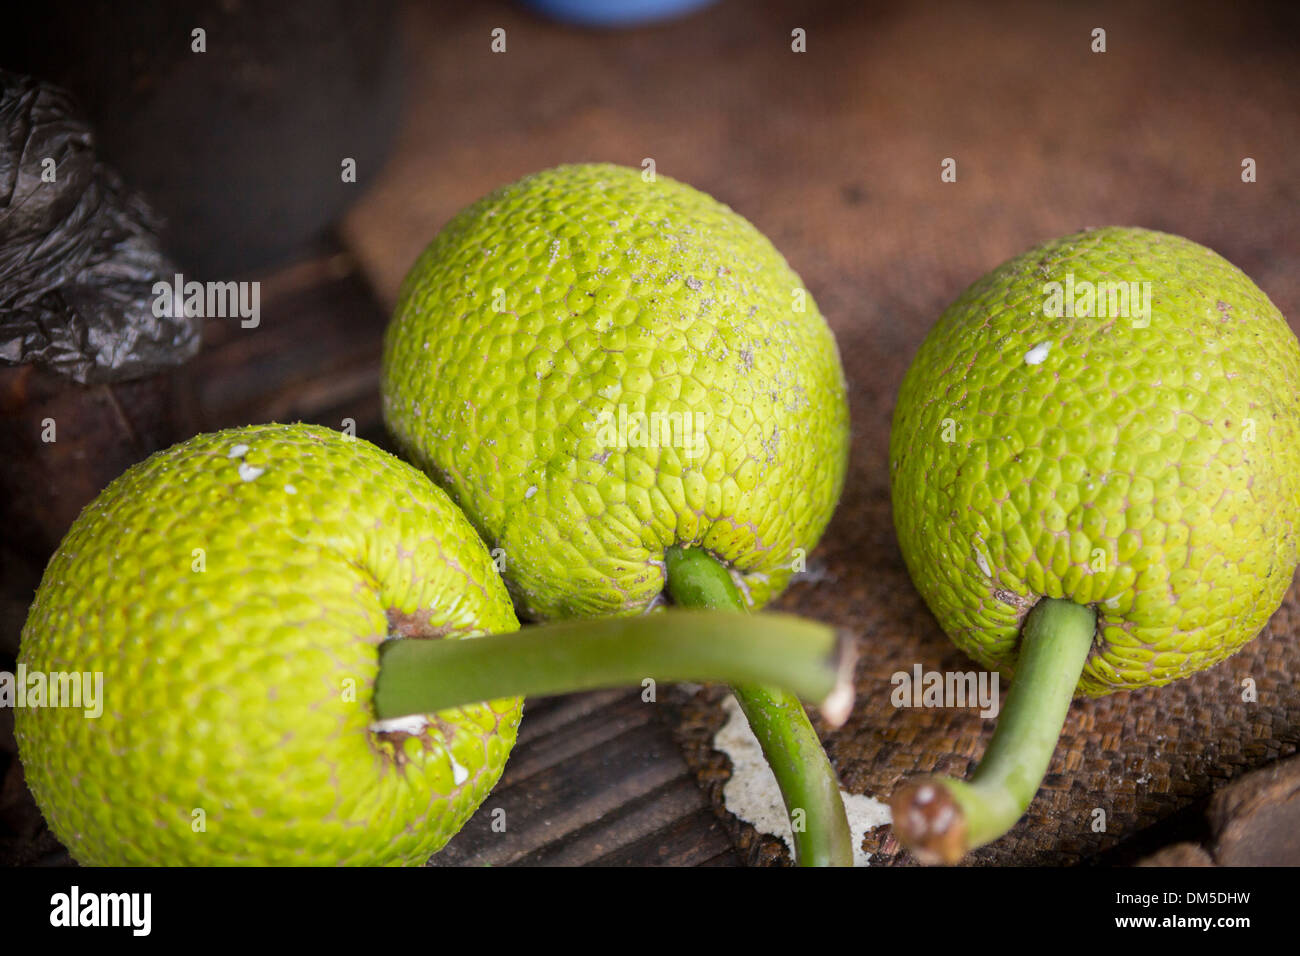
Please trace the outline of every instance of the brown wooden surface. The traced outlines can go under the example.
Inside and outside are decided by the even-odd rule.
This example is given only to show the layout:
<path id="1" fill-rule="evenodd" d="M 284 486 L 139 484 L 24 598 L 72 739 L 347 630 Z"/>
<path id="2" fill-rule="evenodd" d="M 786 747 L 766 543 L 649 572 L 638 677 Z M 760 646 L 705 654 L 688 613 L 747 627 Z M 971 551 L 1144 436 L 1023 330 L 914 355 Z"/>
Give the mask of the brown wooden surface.
<path id="1" fill-rule="evenodd" d="M 667 865 L 736 864 L 738 860 L 723 826 L 709 807 L 653 703 L 642 702 L 639 690 L 619 690 L 528 702 L 518 744 L 499 784 L 471 821 L 431 862 L 435 865 Z M 493 814 L 504 809 L 505 830 L 493 830 Z"/>

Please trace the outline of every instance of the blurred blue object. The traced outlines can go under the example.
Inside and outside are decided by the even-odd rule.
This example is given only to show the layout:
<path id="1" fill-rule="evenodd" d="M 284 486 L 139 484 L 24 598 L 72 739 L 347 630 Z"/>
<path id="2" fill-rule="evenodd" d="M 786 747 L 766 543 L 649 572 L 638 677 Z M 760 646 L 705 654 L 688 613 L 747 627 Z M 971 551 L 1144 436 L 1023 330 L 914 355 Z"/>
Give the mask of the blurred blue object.
<path id="1" fill-rule="evenodd" d="M 543 14 L 562 21 L 588 26 L 607 27 L 624 27 L 638 25 L 680 16 L 712 4 L 716 0 L 524 0 L 527 4 Z"/>

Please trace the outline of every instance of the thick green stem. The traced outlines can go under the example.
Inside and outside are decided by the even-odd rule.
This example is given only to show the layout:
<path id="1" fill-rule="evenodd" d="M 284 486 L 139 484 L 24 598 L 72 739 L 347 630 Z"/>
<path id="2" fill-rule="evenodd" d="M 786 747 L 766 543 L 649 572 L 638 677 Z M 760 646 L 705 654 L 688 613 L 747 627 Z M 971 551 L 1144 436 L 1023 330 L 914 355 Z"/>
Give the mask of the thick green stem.
<path id="1" fill-rule="evenodd" d="M 965 853 L 1004 835 L 1023 815 L 1034 797 L 1050 763 L 1072 699 L 1092 645 L 1096 620 L 1096 610 L 1067 600 L 1042 598 L 1025 620 L 1013 684 L 987 752 L 969 782 L 940 778 L 921 779 L 903 786 L 891 800 L 895 834 L 923 862 L 957 863 Z"/>
<path id="2" fill-rule="evenodd" d="M 733 682 L 731 687 L 772 769 L 783 796 L 792 824 L 796 862 L 805 866 L 853 866 L 852 838 L 835 773 L 799 699 L 773 685 L 775 681 Z M 677 605 L 743 612 L 747 609 L 726 569 L 702 548 L 683 549 L 674 547 L 667 554 L 667 593 Z M 842 696 L 825 701 L 822 711 L 837 724 L 846 719 L 852 696 Z M 743 640 L 750 641 L 751 629 L 772 615 L 754 615 L 738 630 Z M 843 688 L 851 695 L 845 666 Z"/>
<path id="3" fill-rule="evenodd" d="M 382 720 L 511 696 L 554 694 L 625 685 L 642 685 L 644 681 L 747 681 L 775 684 L 815 702 L 836 702 L 852 691 L 846 685 L 846 659 L 850 651 L 830 628 L 792 616 L 767 615 L 755 620 L 755 627 L 738 634 L 730 615 L 707 611 L 671 610 L 659 615 L 564 622 L 527 627 L 523 631 L 458 640 L 397 639 L 383 643 L 374 699 L 376 715 Z"/>

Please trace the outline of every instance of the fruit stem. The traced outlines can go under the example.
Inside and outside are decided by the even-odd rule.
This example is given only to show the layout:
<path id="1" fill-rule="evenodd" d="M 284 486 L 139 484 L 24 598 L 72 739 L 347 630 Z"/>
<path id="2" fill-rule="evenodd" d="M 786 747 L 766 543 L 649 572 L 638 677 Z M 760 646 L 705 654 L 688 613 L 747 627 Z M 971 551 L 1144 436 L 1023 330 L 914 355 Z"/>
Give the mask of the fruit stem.
<path id="1" fill-rule="evenodd" d="M 923 863 L 957 863 L 968 851 L 1003 836 L 1028 809 L 1050 764 L 1072 699 L 1094 640 L 1096 610 L 1067 600 L 1044 598 L 1037 603 L 1025 620 L 1013 684 L 987 752 L 968 783 L 948 778 L 924 778 L 904 784 L 891 800 L 895 836 Z"/>
<path id="2" fill-rule="evenodd" d="M 853 866 L 852 839 L 836 775 L 800 701 L 768 679 L 735 680 L 731 688 L 775 776 L 791 820 L 796 862 L 802 866 Z M 668 595 L 676 605 L 744 613 L 747 609 L 727 569 L 704 549 L 672 547 L 666 553 Z M 846 661 L 841 671 L 845 694 L 823 700 L 822 713 L 836 726 L 846 718 L 851 704 L 851 660 Z M 751 616 L 736 632 L 748 644 L 774 615 Z"/>
<path id="3" fill-rule="evenodd" d="M 655 682 L 723 680 L 773 683 L 814 701 L 852 700 L 846 665 L 851 652 L 831 628 L 791 616 L 767 615 L 750 631 L 735 633 L 729 616 L 707 611 L 672 610 L 653 616 L 570 621 L 531 626 L 522 631 L 456 640 L 397 639 L 382 643 L 374 696 L 375 713 L 380 720 L 432 712 L 471 703 L 514 696 L 545 695 Z"/>

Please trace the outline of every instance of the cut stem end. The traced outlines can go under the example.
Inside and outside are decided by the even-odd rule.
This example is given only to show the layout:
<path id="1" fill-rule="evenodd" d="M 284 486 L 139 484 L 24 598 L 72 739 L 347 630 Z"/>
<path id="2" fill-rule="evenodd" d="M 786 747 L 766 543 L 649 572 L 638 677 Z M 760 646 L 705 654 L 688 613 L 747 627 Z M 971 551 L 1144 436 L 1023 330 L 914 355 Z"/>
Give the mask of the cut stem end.
<path id="1" fill-rule="evenodd" d="M 944 780 L 923 778 L 906 783 L 895 792 L 890 802 L 894 834 L 923 865 L 958 863 L 969 849 L 966 819 L 961 807 Z"/>

